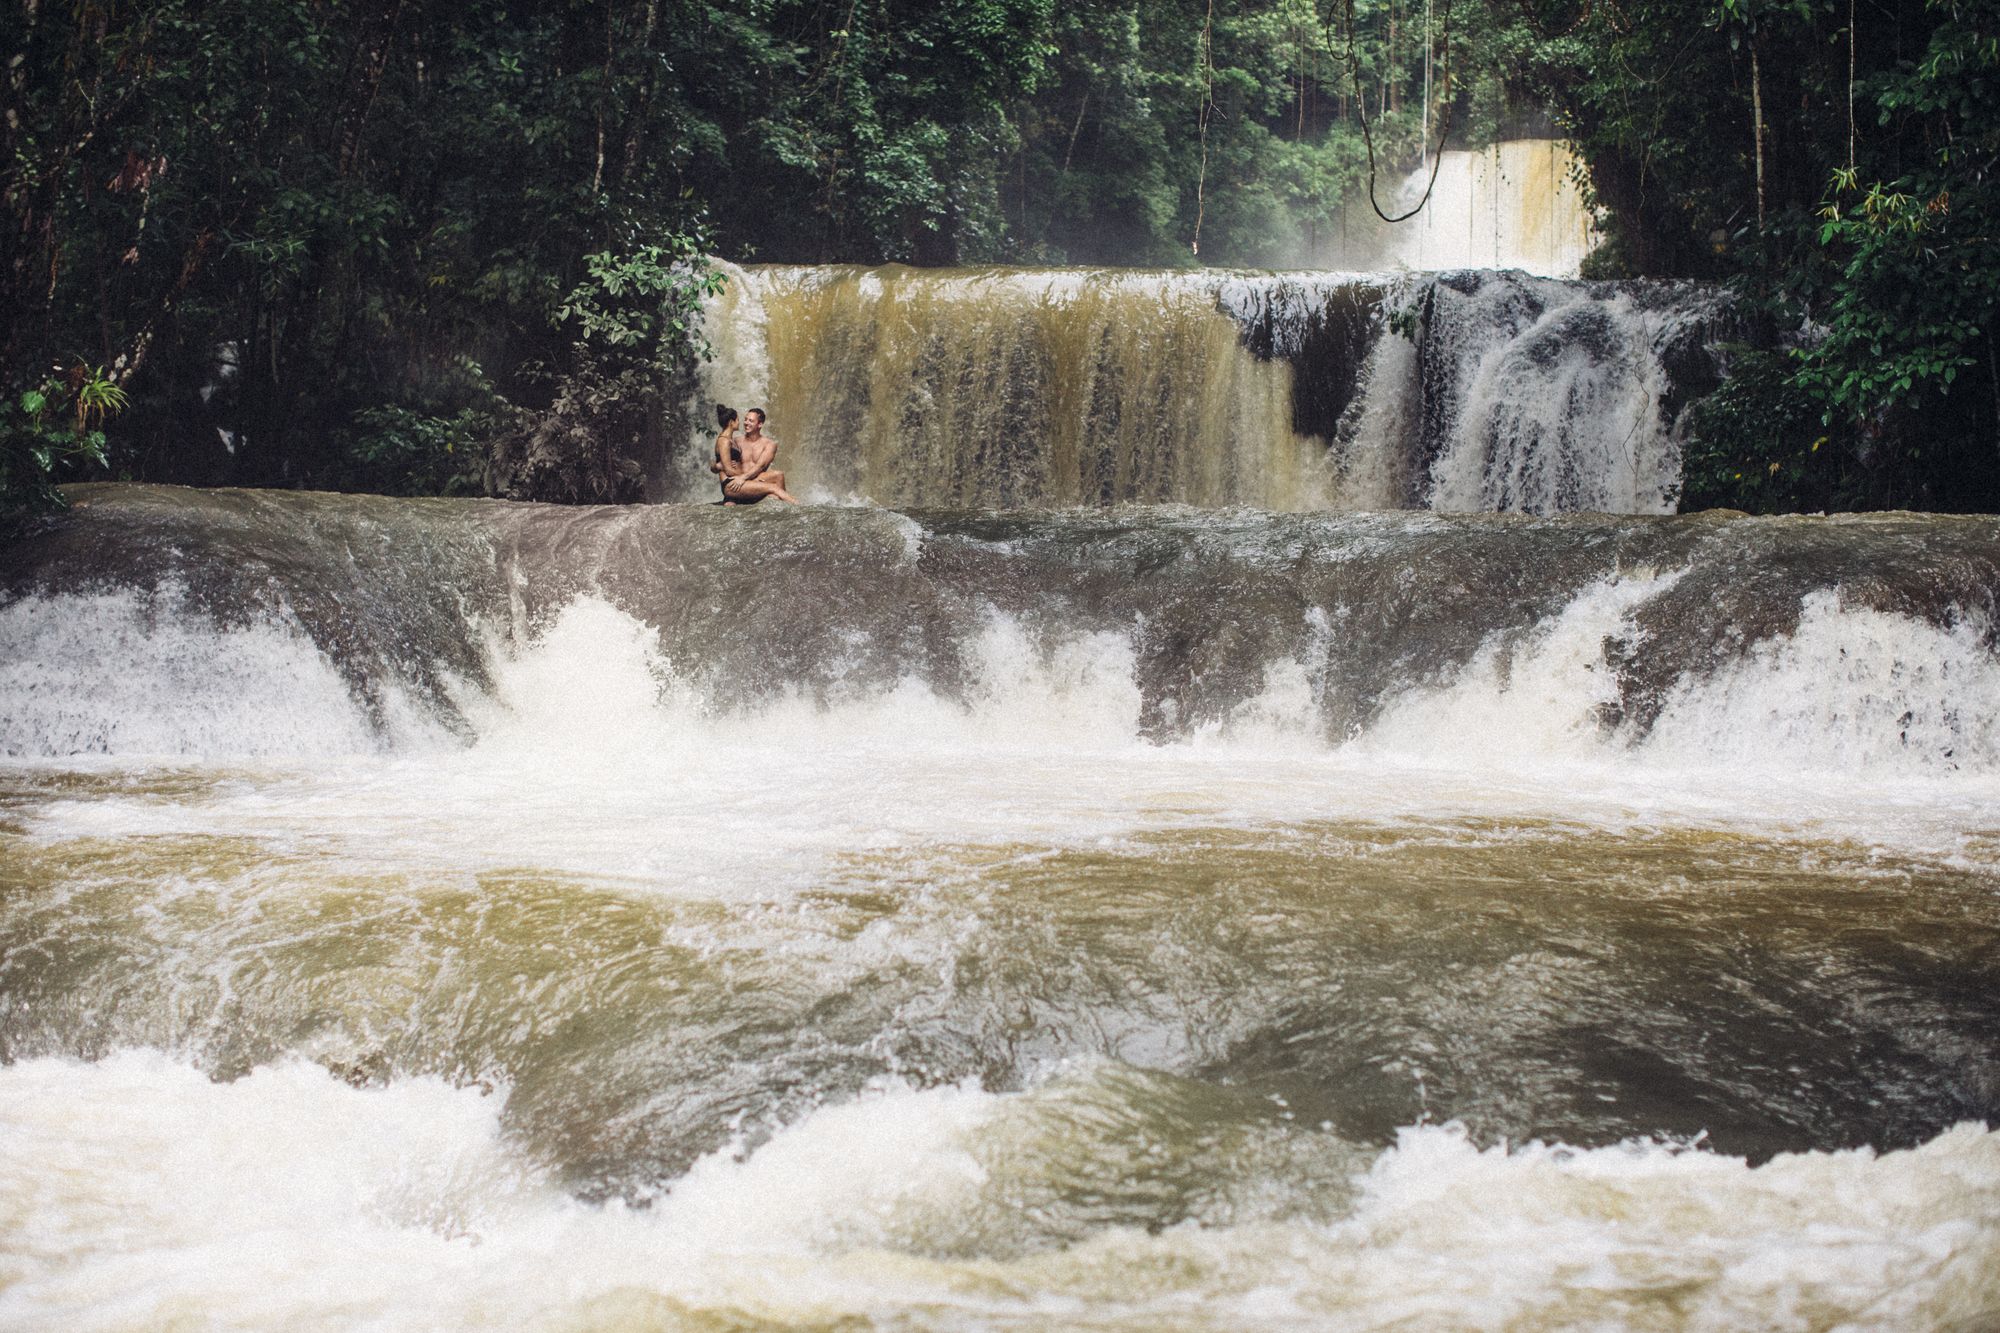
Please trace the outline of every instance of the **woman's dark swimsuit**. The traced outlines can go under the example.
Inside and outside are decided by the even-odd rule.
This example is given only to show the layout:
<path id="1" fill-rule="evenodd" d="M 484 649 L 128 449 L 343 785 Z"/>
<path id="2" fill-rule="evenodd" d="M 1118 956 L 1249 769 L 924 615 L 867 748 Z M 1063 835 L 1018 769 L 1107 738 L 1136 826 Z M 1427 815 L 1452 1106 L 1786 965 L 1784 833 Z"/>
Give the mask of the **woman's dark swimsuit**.
<path id="1" fill-rule="evenodd" d="M 763 496 L 740 496 L 732 494 L 728 489 L 729 482 L 742 479 L 736 476 L 724 474 L 718 477 L 719 484 L 724 501 L 741 505 L 756 503 Z M 742 454 L 740 448 L 732 442 L 728 447 L 729 463 L 740 466 L 742 462 Z M 717 448 L 717 463 L 721 462 L 721 449 Z"/>

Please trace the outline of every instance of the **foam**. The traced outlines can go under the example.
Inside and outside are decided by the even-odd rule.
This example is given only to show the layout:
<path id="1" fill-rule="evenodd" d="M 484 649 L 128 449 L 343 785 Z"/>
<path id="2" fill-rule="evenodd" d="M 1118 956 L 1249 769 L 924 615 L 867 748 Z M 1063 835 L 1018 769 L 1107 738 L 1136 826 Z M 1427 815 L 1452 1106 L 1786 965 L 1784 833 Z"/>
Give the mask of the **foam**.
<path id="1" fill-rule="evenodd" d="M 1675 586 L 1682 570 L 1621 574 L 1587 585 L 1563 608 L 1526 632 L 1495 635 L 1445 683 L 1410 688 L 1387 705 L 1354 748 L 1358 755 L 1475 772 L 1521 770 L 1560 761 L 1733 772 L 1748 764 L 1890 780 L 2000 774 L 2000 668 L 1983 627 L 1969 619 L 1944 630 L 1909 617 L 1845 606 L 1832 591 L 1809 596 L 1797 630 L 1673 688 L 1656 724 L 1642 733 L 1606 722 L 1621 702 L 1617 667 L 1607 650 L 1644 651 L 1636 612 Z M 490 699 L 472 703 L 479 753 L 631 757 L 674 753 L 682 763 L 741 748 L 835 763 L 849 751 L 911 759 L 1045 755 L 1052 759 L 1145 755 L 1162 764 L 1212 754 L 1328 760 L 1336 755 L 1318 711 L 1325 661 L 1342 650 L 1328 616 L 1311 609 L 1301 656 L 1265 663 L 1261 690 L 1185 742 L 1154 745 L 1140 740 L 1142 705 L 1132 641 L 1123 633 L 1034 634 L 1017 618 L 989 609 L 964 642 L 969 675 L 953 698 L 912 677 L 822 702 L 795 693 L 761 701 L 745 715 L 723 708 L 693 686 L 651 629 L 594 597 L 567 606 L 527 648 L 500 658 Z"/>
<path id="2" fill-rule="evenodd" d="M 1355 741 L 1330 745 L 1319 709 L 1326 660 L 1341 649 L 1329 618 L 1309 611 L 1303 655 L 1265 664 L 1262 690 L 1186 740 L 1157 746 L 1142 739 L 1134 647 L 1122 633 L 1047 635 L 995 611 L 974 624 L 961 657 L 970 669 L 950 698 L 915 677 L 819 699 L 783 694 L 743 711 L 718 706 L 649 627 L 597 598 L 578 598 L 518 649 L 494 645 L 491 692 L 463 700 L 476 739 L 460 748 L 412 744 L 387 755 L 335 675 L 295 631 L 198 631 L 166 614 L 133 645 L 135 695 L 78 690 L 118 744 L 225 763 L 242 753 L 292 761 L 347 753 L 345 761 L 268 767 L 266 781 L 175 804 L 86 796 L 41 803 L 32 817 L 44 837 L 207 832 L 354 847 L 356 855 L 462 867 L 521 865 L 763 893 L 811 883 L 833 857 L 942 843 L 1071 845 L 1183 824 L 1486 815 L 1677 822 L 1865 836 L 1912 850 L 1949 850 L 2000 801 L 1997 667 L 1974 625 L 1945 630 L 1816 598 L 1795 637 L 1766 645 L 1707 680 L 1683 681 L 1651 735 L 1634 736 L 1603 721 L 1618 689 L 1606 643 L 1641 650 L 1633 613 L 1677 576 L 1640 572 L 1595 583 L 1532 631 L 1494 638 L 1448 682 L 1405 692 Z M 108 622 L 137 634 L 144 610 L 126 597 L 83 603 L 77 629 L 49 630 L 44 670 L 53 681 Z M 200 654 L 241 652 L 246 676 L 194 676 Z M 47 737 L 52 726 L 30 710 L 10 734 Z"/>
<path id="3" fill-rule="evenodd" d="M 1096 1226 L 1064 1241 L 994 1242 L 992 1230 L 949 1221 L 1031 1215 L 1036 1160 L 1058 1162 L 1072 1191 L 1122 1187 L 1129 1120 L 1075 1115 L 1076 1078 L 1022 1094 L 884 1084 L 804 1117 L 758 1148 L 735 1143 L 700 1161 L 649 1208 L 593 1207 L 566 1196 L 509 1132 L 504 1097 L 422 1078 L 356 1090 L 305 1064 L 282 1064 L 223 1085 L 159 1053 L 124 1052 L 96 1064 L 34 1059 L 1 1069 L 0 1326 L 88 1328 L 341 1322 L 396 1329 L 597 1323 L 698 1313 L 791 1321 L 1158 1320 L 1222 1329 L 1270 1319 L 1348 1328 L 1390 1324 L 1888 1328 L 1978 1326 L 2000 1312 L 2000 1134 L 1967 1124 L 1910 1151 L 1796 1154 L 1760 1166 L 1673 1145 L 1479 1147 L 1455 1126 L 1408 1127 L 1354 1177 L 1342 1215 L 1172 1227 Z M 1107 1069 L 1082 1079 L 1113 1102 L 1159 1095 L 1155 1084 Z"/>
<path id="4" fill-rule="evenodd" d="M 1901 615 L 1845 605 L 1836 591 L 1808 595 L 1795 633 L 1764 643 L 1700 681 L 1686 681 L 1670 700 L 1639 749 L 1647 760 L 1683 765 L 1706 764 L 1780 772 L 1805 768 L 1886 776 L 2000 772 L 2000 657 L 1995 656 L 1990 628 L 1969 617 L 1945 629 Z"/>
<path id="5" fill-rule="evenodd" d="M 1498 773 L 1558 760 L 1615 760 L 1629 767 L 1736 772 L 1750 766 L 1888 780 L 2000 775 L 2000 668 L 1990 628 L 1971 615 L 1945 627 L 1844 603 L 1834 589 L 1809 595 L 1796 633 L 1763 643 L 1676 685 L 1649 731 L 1605 727 L 1620 700 L 1617 668 L 1604 646 L 1643 651 L 1634 612 L 1672 587 L 1680 573 L 1637 571 L 1596 581 L 1531 631 L 1501 630 L 1451 679 L 1404 689 L 1370 725 L 1358 748 L 1370 756 Z M 1301 655 L 1263 663 L 1264 689 L 1183 745 L 1144 746 L 1135 646 L 1125 633 L 1052 631 L 990 609 L 964 623 L 961 655 L 970 670 L 949 696 L 918 678 L 762 699 L 746 711 L 713 694 L 699 661 L 678 661 L 656 631 L 597 597 L 577 598 L 522 642 L 488 641 L 490 691 L 461 688 L 459 702 L 486 759 L 543 755 L 597 770 L 670 755 L 697 771 L 712 753 L 753 749 L 803 762 L 858 749 L 922 759 L 949 751 L 1070 756 L 1125 752 L 1332 755 L 1318 696 L 1343 646 L 1322 609 L 1309 609 Z M 283 612 L 231 627 L 218 626 L 171 588 L 22 598 L 0 608 L 0 755 L 39 760 L 84 755 L 224 761 L 420 753 L 444 743 L 440 726 L 391 680 L 365 708 L 336 668 Z M 899 531 L 913 560 L 921 535 L 907 521 Z"/>
<path id="6" fill-rule="evenodd" d="M 228 758 L 340 755 L 378 750 L 382 742 L 340 675 L 295 624 L 271 618 L 236 627 L 217 626 L 188 606 L 181 591 L 170 586 L 154 594 L 125 590 L 51 597 L 27 596 L 0 607 L 0 695 L 7 703 L 0 725 L 0 754 L 15 757 L 93 755 Z"/>
<path id="7" fill-rule="evenodd" d="M 1377 752 L 1427 757 L 1432 763 L 1488 768 L 1551 760 L 1610 757 L 1616 743 L 1604 734 L 1599 711 L 1618 699 L 1618 678 L 1606 656 L 1606 644 L 1633 638 L 1632 613 L 1678 581 L 1678 572 L 1609 578 L 1585 587 L 1567 606 L 1535 627 L 1521 642 L 1494 635 L 1448 685 L 1405 691 L 1369 730 L 1366 747 Z"/>

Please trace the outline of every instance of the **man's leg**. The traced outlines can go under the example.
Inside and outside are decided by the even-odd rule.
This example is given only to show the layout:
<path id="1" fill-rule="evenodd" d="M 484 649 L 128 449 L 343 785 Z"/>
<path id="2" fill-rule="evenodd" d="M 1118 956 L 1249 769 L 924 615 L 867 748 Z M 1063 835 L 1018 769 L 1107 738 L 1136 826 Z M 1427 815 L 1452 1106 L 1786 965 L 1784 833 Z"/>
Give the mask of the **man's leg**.
<path id="1" fill-rule="evenodd" d="M 767 481 L 761 476 L 755 479 L 747 480 L 732 488 L 732 494 L 736 496 L 740 502 L 754 502 L 768 496 L 774 496 L 788 503 L 799 504 L 796 498 L 790 495 L 783 487 Z"/>

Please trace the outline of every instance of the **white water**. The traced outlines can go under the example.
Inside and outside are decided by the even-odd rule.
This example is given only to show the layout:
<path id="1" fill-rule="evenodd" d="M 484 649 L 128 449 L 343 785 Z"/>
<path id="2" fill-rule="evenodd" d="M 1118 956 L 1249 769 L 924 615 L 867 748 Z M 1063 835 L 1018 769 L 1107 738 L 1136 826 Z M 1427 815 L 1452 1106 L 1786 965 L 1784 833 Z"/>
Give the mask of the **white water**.
<path id="1" fill-rule="evenodd" d="M 96 754 L 208 758 L 267 756 L 303 757 L 367 752 L 378 748 L 367 719 L 339 675 L 295 624 L 267 620 L 234 629 L 219 629 L 187 607 L 183 594 L 172 587 L 155 596 L 124 590 L 57 599 L 30 596 L 0 607 L 0 698 L 6 699 L 0 756 Z"/>
<path id="2" fill-rule="evenodd" d="M 702 1160 L 650 1209 L 587 1206 L 569 1198 L 508 1142 L 504 1088 L 489 1095 L 420 1078 L 360 1092 L 305 1064 L 279 1064 L 224 1085 L 162 1055 L 132 1052 L 87 1065 L 34 1059 L 0 1070 L 0 1225 L 11 1240 L 0 1260 L 0 1326 L 135 1329 L 188 1318 L 208 1327 L 353 1326 L 420 1328 L 673 1326 L 701 1309 L 787 1322 L 892 1316 L 944 1327 L 1008 1321 L 1150 1327 L 1193 1319 L 1231 1327 L 1501 1326 L 1873 1329 L 1971 1327 L 2000 1308 L 2000 1134 L 1963 1126 L 1914 1151 L 1787 1155 L 1758 1168 L 1708 1153 L 1641 1144 L 1582 1152 L 1537 1146 L 1478 1150 L 1451 1126 L 1410 1128 L 1373 1161 L 1311 1126 L 1287 1130 L 1286 1187 L 1305 1162 L 1352 1169 L 1345 1215 L 1325 1220 L 1244 1215 L 1229 1226 L 1107 1230 L 1060 1249 L 1020 1234 L 1043 1172 L 1072 1173 L 1086 1157 L 1115 1170 L 1134 1146 L 1116 1137 L 1076 1140 L 1078 1099 L 1116 1106 L 1127 1091 L 1085 1068 L 1025 1094 L 884 1086 L 803 1119 L 751 1154 L 731 1147 Z M 953 1259 L 954 1237 L 1007 1253 L 994 1237 L 1014 1230 L 1012 1257 Z"/>
<path id="3" fill-rule="evenodd" d="M 1644 309 L 1631 295 L 1551 282 L 1487 279 L 1468 293 L 1430 282 L 1391 288 L 1384 302 L 1391 309 L 1411 307 L 1430 292 L 1422 357 L 1406 337 L 1384 334 L 1369 351 L 1358 396 L 1335 440 L 1331 456 L 1343 483 L 1335 494 L 1340 507 L 1378 509 L 1404 506 L 1407 496 L 1440 513 L 1675 513 L 1681 489 L 1682 427 L 1663 407 L 1672 393 L 1659 350 L 1689 334 L 1707 314 L 1699 305 Z M 1424 439 L 1426 403 L 1441 428 Z M 1421 476 L 1406 475 L 1427 455 Z"/>
<path id="4" fill-rule="evenodd" d="M 1349 410 L 1328 453 L 1338 479 L 1335 487 L 1336 507 L 1362 511 L 1379 511 L 1400 508 L 1411 489 L 1409 474 L 1413 467 L 1411 441 L 1421 439 L 1423 427 L 1422 367 L 1415 341 L 1401 336 L 1378 337 L 1363 366 L 1359 396 Z"/>
<path id="5" fill-rule="evenodd" d="M 292 1058 L 218 1084 L 188 1055 L 124 1050 L 93 1063 L 29 1058 L 0 1068 L 0 1327 L 674 1327 L 714 1319 L 970 1326 L 1904 1328 L 1981 1327 L 2000 1309 L 2000 1134 L 1965 1125 L 1910 1151 L 1789 1154 L 1755 1167 L 1697 1146 L 1477 1146 L 1453 1125 L 1411 1125 L 1385 1150 L 1273 1110 L 1217 1140 L 1172 1134 L 1173 1076 L 1106 1062 L 1055 1063 L 1014 1092 L 882 1082 L 703 1157 L 642 1207 L 579 1201 L 529 1147 L 510 1112 L 518 1093 L 405 1076 L 363 1091 Z M 201 772 L 197 791 L 54 791 L 10 814 L 37 845 L 211 834 L 305 856 L 335 885 L 427 869 L 448 885 L 487 869 L 582 877 L 622 894 L 738 905 L 775 923 L 715 942 L 815 961 L 780 929 L 834 869 L 862 857 L 909 863 L 974 847 L 1008 858 L 1123 845 L 1147 833 L 1358 819 L 1425 827 L 1463 818 L 1591 830 L 1696 829 L 1859 844 L 1993 872 L 2000 860 L 2000 670 L 1975 623 L 1945 629 L 1815 596 L 1797 632 L 1673 692 L 1656 728 L 1640 737 L 1597 720 L 1614 695 L 1607 647 L 1645 651 L 1632 611 L 1679 573 L 1640 569 L 1593 584 L 1524 638 L 1492 640 L 1455 678 L 1409 689 L 1358 739 L 1324 740 L 1319 659 L 1267 663 L 1263 691 L 1209 731 L 1168 746 L 1141 741 L 1134 646 L 1118 634 L 1074 635 L 1047 648 L 998 611 L 978 631 L 963 702 L 911 681 L 820 703 L 792 697 L 742 711 L 697 690 L 658 634 L 598 598 L 579 598 L 523 642 L 496 639 L 492 693 L 468 700 L 476 739 L 456 748 L 411 711 L 374 730 L 325 660 L 284 622 L 218 632 L 191 624 L 180 600 L 107 595 L 6 607 L 9 680 L 40 682 L 0 717 L 0 750 L 31 757 L 30 774 Z M 1220 1175 L 1186 1221 L 1155 1232 L 1079 1212 L 1077 1184 Z M 893 933 L 819 945 L 839 957 L 901 947 Z M 1337 651 L 1341 620 L 1313 612 L 1313 653 Z M 15 705 L 64 683 L 64 711 Z M 229 898 L 227 883 L 177 885 L 174 894 Z"/>
<path id="6" fill-rule="evenodd" d="M 1353 271 L 1403 270 L 1426 271 L 1475 268 L 1510 269 L 1550 278 L 1575 278 L 1599 238 L 1581 187 L 1582 168 L 1567 143 L 1559 140 L 1504 140 L 1476 150 L 1452 149 L 1431 157 L 1399 180 L 1384 176 L 1377 184 L 1377 201 L 1391 217 L 1423 207 L 1407 220 L 1393 225 L 1381 222 L 1363 195 L 1345 208 L 1339 230 L 1310 257 L 1314 265 Z"/>
<path id="7" fill-rule="evenodd" d="M 769 405 L 793 488 L 817 502 L 1004 507 L 1141 501 L 1281 510 L 1423 508 L 1452 512 L 1673 513 L 1680 489 L 1681 428 L 1666 362 L 1697 361 L 1718 297 L 1688 289 L 1636 291 L 1503 273 L 1369 277 L 1346 271 L 1296 273 L 778 268 L 729 270 L 729 286 L 703 317 L 717 356 L 704 370 L 690 410 L 698 422 L 671 489 L 706 500 L 711 403 Z M 1300 418 L 1300 386 L 1329 418 L 1357 372 L 1360 389 L 1340 420 Z M 1391 324 L 1421 314 L 1421 350 Z"/>
<path id="8" fill-rule="evenodd" d="M 761 702 L 746 713 L 689 689 L 653 631 L 598 599 L 580 598 L 520 649 L 497 648 L 494 693 L 469 705 L 478 738 L 469 748 L 443 747 L 432 725 L 391 719 L 386 739 L 369 732 L 310 647 L 273 629 L 254 642 L 281 645 L 259 668 L 192 683 L 174 673 L 148 687 L 72 689 L 65 730 L 34 709 L 8 715 L 0 749 L 61 759 L 108 750 L 124 765 L 195 756 L 237 767 L 256 760 L 264 777 L 193 803 L 52 801 L 36 817 L 46 836 L 264 832 L 354 846 L 356 854 L 475 865 L 534 864 L 594 875 L 691 877 L 703 892 L 766 892 L 778 882 L 805 883 L 840 853 L 958 843 L 1085 844 L 1149 829 L 1342 817 L 1533 815 L 1628 826 L 1655 822 L 1862 835 L 1914 851 L 1954 852 L 1969 834 L 2000 825 L 2000 669 L 1972 624 L 1950 631 L 1816 597 L 1798 633 L 1674 691 L 1650 735 L 1603 725 L 1598 710 L 1616 697 L 1606 643 L 1633 641 L 1629 613 L 1676 575 L 1641 572 L 1592 585 L 1521 643 L 1495 641 L 1451 681 L 1407 689 L 1362 736 L 1340 745 L 1324 740 L 1312 662 L 1269 662 L 1263 692 L 1191 739 L 1163 746 L 1141 740 L 1132 647 L 1120 634 L 1083 635 L 1040 649 L 1013 619 L 993 612 L 968 653 L 977 673 L 963 702 L 911 680 L 823 705 L 799 696 Z M 136 613 L 119 598 L 72 602 L 62 635 L 34 641 L 43 670 L 74 685 L 113 675 L 99 645 Z M 1325 645 L 1340 632 L 1322 617 L 1313 633 Z M 289 678 L 310 684 L 273 704 Z"/>
<path id="9" fill-rule="evenodd" d="M 2000 746 L 2000 664 L 1981 641 L 1985 627 L 1968 620 L 1944 630 L 1915 624 L 1905 617 L 1864 609 L 1845 609 L 1832 592 L 1810 594 L 1797 633 L 1759 647 L 1746 658 L 1677 694 L 1644 745 L 1648 755 L 1684 764 L 1709 763 L 1767 771 L 1828 770 L 1872 775 L 1937 774 L 1952 770 L 1993 773 Z"/>
<path id="10" fill-rule="evenodd" d="M 1551 308 L 1514 339 L 1497 344 L 1473 331 L 1455 350 L 1461 363 L 1473 362 L 1454 412 L 1457 427 L 1431 470 L 1430 507 L 1445 512 L 1674 512 L 1680 489 L 1680 440 L 1661 425 L 1659 404 L 1666 390 L 1657 359 L 1647 354 L 1660 317 L 1646 318 L 1624 297 L 1598 310 L 1569 303 Z M 1588 319 L 1613 346 L 1595 348 L 1571 326 Z"/>

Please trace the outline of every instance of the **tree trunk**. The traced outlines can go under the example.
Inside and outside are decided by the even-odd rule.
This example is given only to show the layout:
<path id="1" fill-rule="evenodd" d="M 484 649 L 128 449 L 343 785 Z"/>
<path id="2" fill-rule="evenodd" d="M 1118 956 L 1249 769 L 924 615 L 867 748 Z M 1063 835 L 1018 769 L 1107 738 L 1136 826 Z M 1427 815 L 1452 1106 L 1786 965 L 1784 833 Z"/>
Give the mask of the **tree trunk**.
<path id="1" fill-rule="evenodd" d="M 1760 230 L 1764 225 L 1766 213 L 1763 122 L 1761 100 L 1761 80 L 1756 36 L 1753 32 L 1750 45 L 1753 90 L 1753 125 L 1757 219 Z"/>
<path id="2" fill-rule="evenodd" d="M 1395 63 L 1397 52 L 1398 26 L 1393 8 L 1389 19 L 1384 78 L 1385 82 L 1383 102 L 1389 112 L 1400 111 L 1401 101 L 1400 79 L 1396 77 Z"/>
<path id="3" fill-rule="evenodd" d="M 364 50 L 354 66 L 355 87 L 346 100 L 351 110 L 346 120 L 338 158 L 338 172 L 344 180 L 358 169 L 364 148 L 364 132 L 383 77 L 389 63 L 406 0 L 395 0 L 393 7 L 383 16 L 379 33 L 371 42 L 364 38 Z"/>
<path id="4" fill-rule="evenodd" d="M 636 105 L 630 113 L 623 151 L 623 166 L 620 177 L 621 182 L 628 183 L 633 179 L 638 165 L 642 133 L 656 93 L 653 61 L 647 60 L 645 66 L 646 71 Z M 658 0 L 647 0 L 638 48 L 643 53 L 650 52 L 658 17 Z"/>
<path id="5" fill-rule="evenodd" d="M 1850 172 L 1854 170 L 1856 163 L 1855 77 L 1857 36 L 1855 24 L 1855 0 L 1849 0 L 1849 55 L 1847 81 L 1848 141 L 1848 165 Z"/>

